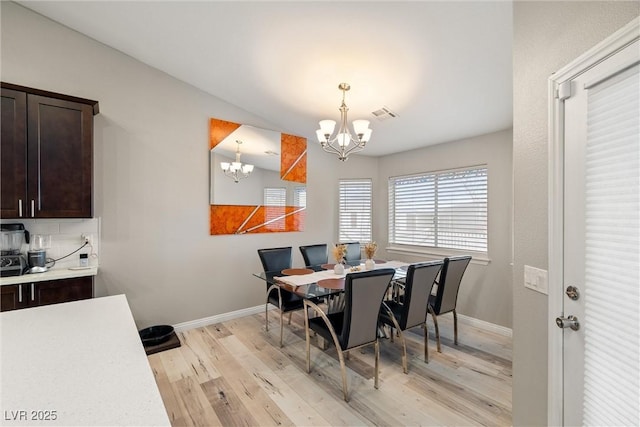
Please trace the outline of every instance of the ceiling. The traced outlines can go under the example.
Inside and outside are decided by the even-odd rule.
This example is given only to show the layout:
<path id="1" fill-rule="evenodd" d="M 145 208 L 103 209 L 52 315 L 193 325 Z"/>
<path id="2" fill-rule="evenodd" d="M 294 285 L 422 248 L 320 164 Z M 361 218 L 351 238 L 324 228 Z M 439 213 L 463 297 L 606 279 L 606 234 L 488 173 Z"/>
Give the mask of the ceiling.
<path id="1" fill-rule="evenodd" d="M 286 2 L 206 1 L 17 1 L 22 5 L 137 59 L 178 79 L 263 118 L 284 132 L 303 136 L 316 143 L 315 131 L 321 118 L 338 120 L 342 93 L 338 89 L 338 83 L 347 82 L 352 88 L 346 95 L 350 121 L 359 118 L 371 119 L 372 137 L 362 154 L 379 156 L 510 128 L 512 123 L 512 6 L 510 1 L 432 2 L 409 1 L 373 2 L 351 1 Z M 371 113 L 384 107 L 398 116 L 380 121 Z"/>

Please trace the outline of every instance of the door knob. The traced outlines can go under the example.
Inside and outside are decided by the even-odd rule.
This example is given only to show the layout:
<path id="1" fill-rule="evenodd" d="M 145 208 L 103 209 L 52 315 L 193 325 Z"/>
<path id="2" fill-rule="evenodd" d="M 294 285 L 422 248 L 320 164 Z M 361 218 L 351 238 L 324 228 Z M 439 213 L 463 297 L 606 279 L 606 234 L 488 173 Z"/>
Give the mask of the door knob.
<path id="1" fill-rule="evenodd" d="M 575 331 L 579 330 L 580 325 L 579 324 L 578 320 L 575 316 L 571 315 L 567 317 L 566 318 L 561 316 L 556 318 L 556 323 L 559 328 L 570 328 Z"/>

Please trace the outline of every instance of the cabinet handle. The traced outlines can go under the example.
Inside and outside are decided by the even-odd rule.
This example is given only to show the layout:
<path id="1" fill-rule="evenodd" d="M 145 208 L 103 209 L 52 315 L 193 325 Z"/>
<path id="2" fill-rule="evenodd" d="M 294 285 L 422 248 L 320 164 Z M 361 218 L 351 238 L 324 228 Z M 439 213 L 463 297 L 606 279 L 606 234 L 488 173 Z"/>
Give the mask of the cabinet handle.
<path id="1" fill-rule="evenodd" d="M 22 217 L 23 216 L 22 199 L 19 199 L 18 201 L 19 213 L 19 217 Z"/>
<path id="2" fill-rule="evenodd" d="M 21 303 L 23 302 L 22 293 L 22 286 L 20 283 L 18 286 L 18 302 Z"/>
<path id="3" fill-rule="evenodd" d="M 31 217 L 35 217 L 35 201 L 33 198 L 31 201 Z"/>
<path id="4" fill-rule="evenodd" d="M 35 288 L 34 290 L 35 286 L 34 283 L 31 283 L 31 301 L 34 301 L 35 299 Z"/>

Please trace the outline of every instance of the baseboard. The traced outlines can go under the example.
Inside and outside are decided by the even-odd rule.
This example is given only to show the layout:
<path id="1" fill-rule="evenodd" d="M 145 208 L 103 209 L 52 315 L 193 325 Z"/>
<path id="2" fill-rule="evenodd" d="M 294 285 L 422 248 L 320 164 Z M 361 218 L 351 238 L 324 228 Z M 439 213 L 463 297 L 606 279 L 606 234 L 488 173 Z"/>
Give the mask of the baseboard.
<path id="1" fill-rule="evenodd" d="M 495 333 L 503 336 L 512 337 L 512 329 L 499 325 L 488 322 L 467 316 L 461 314 L 457 314 L 458 321 L 461 323 L 465 323 L 483 330 Z"/>
<path id="2" fill-rule="evenodd" d="M 264 305 L 260 305 L 239 310 L 190 321 L 173 325 L 176 332 L 179 332 L 218 323 L 224 322 L 230 320 L 260 313 L 264 311 Z M 460 314 L 456 315 L 460 323 L 468 324 L 483 330 L 495 333 L 503 336 L 512 337 L 512 329 L 474 318 Z M 268 309 L 275 309 L 271 304 Z"/>
<path id="3" fill-rule="evenodd" d="M 194 320 L 173 325 L 176 332 L 180 332 L 200 327 L 223 322 L 234 319 L 252 315 L 263 312 L 264 312 L 265 307 L 263 303 L 262 305 L 251 307 L 230 312 Z M 273 309 L 276 307 L 269 306 L 269 309 Z"/>

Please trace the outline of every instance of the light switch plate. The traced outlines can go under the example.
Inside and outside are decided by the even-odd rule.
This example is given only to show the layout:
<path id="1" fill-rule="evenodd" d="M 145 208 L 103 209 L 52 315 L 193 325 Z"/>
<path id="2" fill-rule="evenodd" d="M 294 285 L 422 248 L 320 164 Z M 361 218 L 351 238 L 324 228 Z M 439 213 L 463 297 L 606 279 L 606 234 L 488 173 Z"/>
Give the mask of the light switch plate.
<path id="1" fill-rule="evenodd" d="M 548 271 L 540 269 L 526 265 L 524 267 L 524 285 L 528 288 L 544 294 L 548 296 Z"/>

